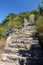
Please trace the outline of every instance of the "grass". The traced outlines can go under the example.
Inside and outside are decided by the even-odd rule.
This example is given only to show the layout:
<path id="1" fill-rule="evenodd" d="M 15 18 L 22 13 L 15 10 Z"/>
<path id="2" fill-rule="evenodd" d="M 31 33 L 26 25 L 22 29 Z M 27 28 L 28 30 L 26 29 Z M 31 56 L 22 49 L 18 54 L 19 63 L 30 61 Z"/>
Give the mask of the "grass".
<path id="1" fill-rule="evenodd" d="M 4 48 L 6 43 L 5 40 L 5 38 L 0 38 L 0 48 Z"/>

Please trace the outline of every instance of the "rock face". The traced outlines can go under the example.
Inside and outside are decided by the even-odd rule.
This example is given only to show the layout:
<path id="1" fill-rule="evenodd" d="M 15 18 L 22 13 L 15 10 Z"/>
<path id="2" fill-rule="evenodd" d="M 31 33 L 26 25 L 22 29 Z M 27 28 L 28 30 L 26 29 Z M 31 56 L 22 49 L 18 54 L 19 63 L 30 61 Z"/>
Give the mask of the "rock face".
<path id="1" fill-rule="evenodd" d="M 2 54 L 1 59 L 1 63 L 3 60 L 3 63 L 7 63 L 6 64 L 7 65 L 7 64 L 8 61 L 8 65 L 41 65 L 42 64 L 43 65 L 43 61 L 42 60 L 43 60 L 41 48 L 39 44 L 38 38 L 35 36 L 35 33 L 38 31 L 35 30 L 34 19 L 35 15 L 33 13 L 30 17 L 30 19 L 28 22 L 27 19 L 24 19 L 24 27 L 21 29 L 17 29 L 16 32 L 13 33 L 9 35 L 9 36 L 6 41 L 6 47 L 3 51 L 5 52 L 3 53 Z M 12 62 L 12 64 L 9 64 L 10 63 Z M 4 64 L 2 64 L 4 65 L 6 65 Z M 40 60 L 41 59 L 41 62 Z M 0 65 L 1 65 L 1 64 L 0 63 Z"/>

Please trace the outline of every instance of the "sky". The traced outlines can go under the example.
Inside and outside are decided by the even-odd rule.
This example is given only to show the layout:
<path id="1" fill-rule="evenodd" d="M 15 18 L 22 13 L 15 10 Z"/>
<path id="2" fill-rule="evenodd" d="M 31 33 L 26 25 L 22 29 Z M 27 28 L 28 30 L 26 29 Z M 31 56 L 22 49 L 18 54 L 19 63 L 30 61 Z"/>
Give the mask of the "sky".
<path id="1" fill-rule="evenodd" d="M 2 21 L 9 13 L 13 13 L 17 14 L 21 12 L 32 11 L 30 10 L 37 9 L 38 3 L 41 3 L 41 0 L 0 0 L 0 22 L 2 22 Z"/>

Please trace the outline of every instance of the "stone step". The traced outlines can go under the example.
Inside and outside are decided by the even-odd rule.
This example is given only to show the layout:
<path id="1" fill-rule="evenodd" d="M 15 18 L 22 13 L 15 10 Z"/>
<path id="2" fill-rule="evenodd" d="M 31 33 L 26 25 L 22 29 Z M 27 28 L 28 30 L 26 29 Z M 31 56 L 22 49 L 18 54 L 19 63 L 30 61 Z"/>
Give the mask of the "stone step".
<path id="1" fill-rule="evenodd" d="M 0 61 L 0 65 L 15 65 L 17 64 L 11 61 L 10 62 L 6 61 Z M 18 63 L 18 65 L 19 65 L 19 64 Z"/>
<path id="2" fill-rule="evenodd" d="M 38 44 L 40 42 L 38 40 L 29 41 L 33 44 Z"/>
<path id="3" fill-rule="evenodd" d="M 13 48 L 9 47 L 3 50 L 7 53 L 11 53 L 9 52 L 13 53 L 17 53 L 19 49 L 17 48 Z"/>
<path id="4" fill-rule="evenodd" d="M 28 50 L 24 48 L 17 48 L 9 47 L 3 50 L 4 51 L 7 53 L 11 53 L 9 52 L 14 53 L 18 53 L 19 50 Z"/>
<path id="5" fill-rule="evenodd" d="M 9 47 L 18 48 L 25 48 L 26 45 L 25 44 L 21 44 L 23 45 L 16 43 L 18 44 L 14 43 L 16 44 L 10 44 Z"/>
<path id="6" fill-rule="evenodd" d="M 16 43 L 16 42 L 19 43 L 22 41 L 25 43 L 25 42 L 32 43 L 30 42 L 35 43 L 39 43 L 39 42 L 36 38 L 36 40 L 32 38 L 22 38 L 18 39 L 18 37 L 15 42 L 15 40 L 11 42 Z"/>
<path id="7" fill-rule="evenodd" d="M 10 54 L 4 53 L 3 55 L 2 53 L 1 59 L 4 61 L 11 61 L 9 59 L 15 60 L 16 59 L 26 59 L 26 57 L 23 57 L 18 55 Z"/>
<path id="8" fill-rule="evenodd" d="M 20 37 L 22 36 L 19 36 L 15 39 L 11 39 L 11 40 L 10 44 L 11 42 L 16 43 L 17 42 L 18 43 L 22 41 L 26 41 L 24 40 L 28 41 L 32 41 L 33 39 L 32 37 L 28 35 L 28 37 L 24 36 Z M 36 41 L 37 41 L 38 40 L 36 40 Z M 34 40 L 35 40 L 35 39 L 34 39 Z"/>

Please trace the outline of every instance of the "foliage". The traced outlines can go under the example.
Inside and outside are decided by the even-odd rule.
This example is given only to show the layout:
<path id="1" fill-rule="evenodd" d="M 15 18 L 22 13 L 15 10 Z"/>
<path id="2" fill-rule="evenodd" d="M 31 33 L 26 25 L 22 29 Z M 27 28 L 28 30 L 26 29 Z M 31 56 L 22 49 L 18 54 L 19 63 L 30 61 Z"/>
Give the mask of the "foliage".
<path id="1" fill-rule="evenodd" d="M 43 9 L 41 5 L 39 4 L 38 3 L 39 14 L 42 15 L 43 13 Z"/>
<path id="2" fill-rule="evenodd" d="M 39 17 L 36 22 L 36 26 L 38 30 L 41 26 L 43 29 L 43 16 L 39 16 Z"/>
<path id="3" fill-rule="evenodd" d="M 42 0 L 42 4 L 43 2 L 43 0 Z"/>
<path id="4" fill-rule="evenodd" d="M 31 14 L 35 14 L 35 20 L 37 20 L 39 16 L 39 11 L 35 10 L 33 10 L 32 9 Z"/>
<path id="5" fill-rule="evenodd" d="M 30 12 L 24 12 L 22 13 L 21 13 L 17 15 L 16 15 L 12 13 L 11 13 L 4 19 L 0 25 L 0 35 L 2 35 L 5 29 L 11 30 L 13 28 L 21 28 L 22 26 L 21 27 L 21 22 L 23 18 L 27 18 L 29 21 Z"/>
<path id="6" fill-rule="evenodd" d="M 18 16 L 23 19 L 23 18 L 27 18 L 29 21 L 29 17 L 31 13 L 29 12 L 22 12 L 24 13 L 20 13 Z"/>
<path id="7" fill-rule="evenodd" d="M 38 28 L 43 27 L 43 17 L 40 12 L 36 10 L 32 10 L 31 12 L 26 12 L 20 13 L 17 15 L 16 15 L 12 13 L 9 14 L 2 22 L 1 24 L 0 22 L 0 35 L 2 35 L 5 29 L 9 30 L 9 31 L 13 28 L 22 28 L 21 22 L 25 17 L 28 21 L 31 14 L 35 14 L 35 22 L 36 28 Z M 39 9 L 41 7 L 39 4 Z"/>
<path id="8" fill-rule="evenodd" d="M 38 4 L 38 8 L 40 16 L 41 15 L 43 15 L 43 6 L 41 6 L 41 4 Z M 43 4 L 43 0 L 42 1 L 42 5 Z"/>
<path id="9" fill-rule="evenodd" d="M 14 19 L 15 16 L 17 16 L 13 13 L 11 13 L 4 19 L 2 24 L 4 24 L 8 21 L 12 21 L 10 20 Z"/>

